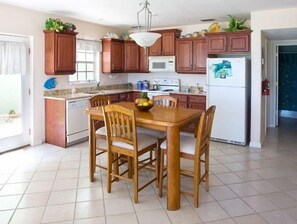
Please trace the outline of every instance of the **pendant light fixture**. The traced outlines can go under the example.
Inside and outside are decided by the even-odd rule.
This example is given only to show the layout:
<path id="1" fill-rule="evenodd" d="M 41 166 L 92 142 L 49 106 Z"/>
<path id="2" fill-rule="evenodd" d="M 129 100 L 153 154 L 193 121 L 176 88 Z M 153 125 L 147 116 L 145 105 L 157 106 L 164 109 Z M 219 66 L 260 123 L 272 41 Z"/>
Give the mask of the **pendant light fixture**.
<path id="1" fill-rule="evenodd" d="M 143 8 L 139 11 L 137 12 L 138 32 L 130 34 L 129 36 L 140 46 L 145 48 L 148 47 L 152 46 L 156 41 L 157 39 L 161 37 L 161 34 L 157 33 L 149 32 L 151 28 L 152 14 L 148 7 L 150 5 L 148 1 L 146 0 L 142 3 L 139 4 L 142 5 L 143 3 Z M 144 15 L 143 17 L 144 19 L 144 25 L 142 26 L 140 25 L 140 21 L 141 13 L 145 14 Z M 143 27 L 143 32 L 141 28 L 141 27 Z"/>

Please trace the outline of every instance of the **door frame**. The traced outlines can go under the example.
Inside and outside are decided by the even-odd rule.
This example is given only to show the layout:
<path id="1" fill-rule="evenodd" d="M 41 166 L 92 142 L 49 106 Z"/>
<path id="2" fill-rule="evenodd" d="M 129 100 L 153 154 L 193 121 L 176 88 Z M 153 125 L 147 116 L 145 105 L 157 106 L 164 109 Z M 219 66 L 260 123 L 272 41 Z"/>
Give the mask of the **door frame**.
<path id="1" fill-rule="evenodd" d="M 268 78 L 270 82 L 270 94 L 269 101 L 268 120 L 268 127 L 277 127 L 278 125 L 278 79 L 279 81 L 278 66 L 279 61 L 278 58 L 278 50 L 280 46 L 282 46 L 297 45 L 297 40 L 281 40 L 277 41 L 270 41 L 269 46 L 269 53 L 270 57 L 268 58 L 269 62 L 269 65 Z"/>
<path id="2" fill-rule="evenodd" d="M 32 77 L 31 73 L 32 69 L 32 55 L 30 51 L 32 44 L 32 37 L 19 35 L 7 34 L 0 33 L 0 35 L 7 36 L 13 38 L 26 38 L 26 45 L 27 55 L 26 70 L 27 70 L 25 75 L 21 75 L 21 85 L 22 89 L 21 94 L 21 103 L 22 117 L 23 133 L 13 136 L 2 139 L 0 139 L 1 145 L 5 145 L 5 147 L 0 147 L 0 154 L 5 152 L 19 148 L 26 145 L 32 144 L 31 133 L 32 128 L 31 127 L 32 123 L 31 122 L 32 118 L 31 111 L 31 105 L 32 100 L 31 87 Z"/>

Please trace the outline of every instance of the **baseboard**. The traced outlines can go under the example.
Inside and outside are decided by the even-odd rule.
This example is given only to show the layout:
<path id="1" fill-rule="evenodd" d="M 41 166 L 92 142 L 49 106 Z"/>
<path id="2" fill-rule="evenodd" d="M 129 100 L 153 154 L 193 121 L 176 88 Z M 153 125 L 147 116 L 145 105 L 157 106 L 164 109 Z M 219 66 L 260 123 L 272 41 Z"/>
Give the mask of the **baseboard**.
<path id="1" fill-rule="evenodd" d="M 261 148 L 262 144 L 258 142 L 250 142 L 249 147 L 256 148 Z"/>

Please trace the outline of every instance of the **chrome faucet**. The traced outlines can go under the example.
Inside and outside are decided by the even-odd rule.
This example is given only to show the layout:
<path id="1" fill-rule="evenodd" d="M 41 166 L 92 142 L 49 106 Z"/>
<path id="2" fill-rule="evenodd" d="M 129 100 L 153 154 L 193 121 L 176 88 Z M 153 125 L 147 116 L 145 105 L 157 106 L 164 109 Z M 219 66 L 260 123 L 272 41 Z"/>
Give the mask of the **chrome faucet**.
<path id="1" fill-rule="evenodd" d="M 100 85 L 100 80 L 97 84 L 97 90 L 101 90 L 99 89 Z"/>

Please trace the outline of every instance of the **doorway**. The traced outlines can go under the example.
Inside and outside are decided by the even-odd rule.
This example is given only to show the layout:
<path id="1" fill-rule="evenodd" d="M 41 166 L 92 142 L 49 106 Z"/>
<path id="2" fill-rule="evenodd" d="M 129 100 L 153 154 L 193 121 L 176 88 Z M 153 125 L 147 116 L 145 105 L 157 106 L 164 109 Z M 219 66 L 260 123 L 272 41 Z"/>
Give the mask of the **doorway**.
<path id="1" fill-rule="evenodd" d="M 0 153 L 26 145 L 28 145 L 30 141 L 30 131 L 29 126 L 30 122 L 29 117 L 30 119 L 29 107 L 30 109 L 29 94 L 29 38 L 23 37 L 0 34 Z"/>
<path id="2" fill-rule="evenodd" d="M 270 41 L 270 65 L 269 78 L 271 90 L 271 94 L 269 98 L 268 127 L 277 127 L 282 124 L 282 126 L 287 125 L 286 118 L 291 119 L 297 119 L 297 102 L 296 98 L 297 94 L 297 78 L 296 74 L 297 68 L 297 40 L 284 40 L 280 41 Z"/>
<path id="3" fill-rule="evenodd" d="M 279 82 L 278 99 L 278 108 L 279 114 L 278 112 L 279 117 L 290 118 L 297 119 L 297 45 L 289 45 L 287 46 L 279 46 L 278 53 L 279 57 L 278 58 L 278 77 Z M 278 123 L 280 123 L 280 118 Z"/>

